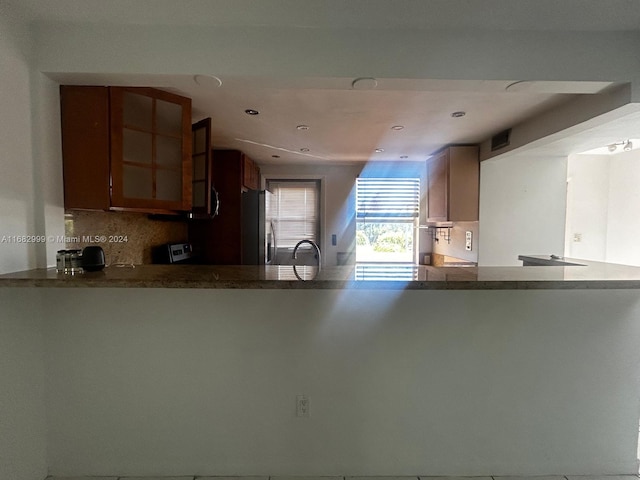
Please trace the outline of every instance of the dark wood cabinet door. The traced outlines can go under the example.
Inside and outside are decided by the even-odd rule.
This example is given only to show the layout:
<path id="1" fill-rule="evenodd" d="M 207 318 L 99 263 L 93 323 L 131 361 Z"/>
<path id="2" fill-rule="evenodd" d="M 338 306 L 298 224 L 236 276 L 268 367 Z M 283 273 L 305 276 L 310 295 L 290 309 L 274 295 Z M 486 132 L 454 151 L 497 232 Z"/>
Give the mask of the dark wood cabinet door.
<path id="1" fill-rule="evenodd" d="M 448 221 L 448 160 L 448 151 L 443 151 L 427 162 L 427 173 L 428 195 L 427 193 L 428 208 L 427 221 L 431 222 L 444 221 Z"/>
<path id="2" fill-rule="evenodd" d="M 212 168 L 211 161 L 212 157 L 211 146 L 211 118 L 206 118 L 192 125 L 192 165 L 193 169 L 192 180 L 192 211 L 195 216 L 201 216 L 205 217 L 213 214 L 212 202 Z"/>
<path id="3" fill-rule="evenodd" d="M 110 206 L 109 181 L 110 177 L 109 162 L 109 92 L 107 87 L 91 86 L 60 86 L 61 110 L 62 146 L 64 195 L 65 208 L 108 210 Z"/>

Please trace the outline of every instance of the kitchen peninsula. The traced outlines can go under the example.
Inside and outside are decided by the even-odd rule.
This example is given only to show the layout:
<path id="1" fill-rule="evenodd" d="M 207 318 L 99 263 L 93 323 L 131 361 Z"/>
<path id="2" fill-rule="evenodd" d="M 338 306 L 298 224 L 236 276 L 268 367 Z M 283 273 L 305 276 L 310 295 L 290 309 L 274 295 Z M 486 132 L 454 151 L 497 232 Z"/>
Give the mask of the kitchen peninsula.
<path id="1" fill-rule="evenodd" d="M 359 280 L 357 267 L 323 268 L 313 281 L 291 280 L 291 267 L 147 266 L 132 268 L 109 267 L 102 273 L 67 278 L 48 269 L 0 276 L 0 296 L 3 314 L 16 325 L 33 324 L 41 334 L 41 349 L 25 354 L 42 362 L 42 373 L 27 378 L 44 381 L 49 472 L 54 475 L 528 475 L 630 474 L 637 471 L 640 334 L 640 268 L 591 263 L 586 266 L 441 268 L 416 267 L 413 280 Z M 303 394 L 309 401 L 309 416 L 296 416 L 296 398 Z M 3 335 L 18 342 L 17 332 Z"/>
<path id="2" fill-rule="evenodd" d="M 415 266 L 402 264 L 379 266 L 364 264 L 324 268 L 320 270 L 312 266 L 267 265 L 217 266 L 193 265 L 136 265 L 107 267 L 104 271 L 69 275 L 57 273 L 55 268 L 34 270 L 0 275 L 0 286 L 29 287 L 165 288 L 258 289 L 351 289 L 430 290 L 498 290 L 521 289 L 640 289 L 640 268 L 636 267 L 581 260 L 563 261 L 540 256 L 520 256 L 528 262 L 538 261 L 537 267 L 449 267 Z"/>

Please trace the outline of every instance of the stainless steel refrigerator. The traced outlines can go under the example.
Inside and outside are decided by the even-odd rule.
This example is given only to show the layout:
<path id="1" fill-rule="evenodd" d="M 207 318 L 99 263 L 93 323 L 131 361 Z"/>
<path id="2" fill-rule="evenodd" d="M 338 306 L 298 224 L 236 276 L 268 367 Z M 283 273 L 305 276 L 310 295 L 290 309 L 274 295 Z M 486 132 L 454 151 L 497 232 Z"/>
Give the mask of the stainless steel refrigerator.
<path id="1" fill-rule="evenodd" d="M 243 264 L 255 265 L 266 264 L 275 264 L 277 248 L 277 239 L 274 214 L 276 210 L 276 197 L 270 192 L 266 190 L 260 191 L 250 190 L 242 193 L 242 252 Z"/>

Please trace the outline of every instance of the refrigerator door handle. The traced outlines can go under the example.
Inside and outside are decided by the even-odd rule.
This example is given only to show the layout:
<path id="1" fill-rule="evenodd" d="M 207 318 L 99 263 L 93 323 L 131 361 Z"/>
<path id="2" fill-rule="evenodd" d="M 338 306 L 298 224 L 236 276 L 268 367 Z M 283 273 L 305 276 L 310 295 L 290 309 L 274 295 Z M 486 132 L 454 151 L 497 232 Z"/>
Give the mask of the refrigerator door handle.
<path id="1" fill-rule="evenodd" d="M 219 195 L 216 189 L 212 186 L 211 189 L 211 217 L 215 217 L 219 214 L 220 200 Z"/>
<path id="2" fill-rule="evenodd" d="M 276 230 L 273 221 L 270 221 L 270 227 L 272 235 L 273 240 L 272 249 L 273 251 L 273 255 L 271 261 L 272 264 L 276 264 L 277 248 L 277 243 Z"/>

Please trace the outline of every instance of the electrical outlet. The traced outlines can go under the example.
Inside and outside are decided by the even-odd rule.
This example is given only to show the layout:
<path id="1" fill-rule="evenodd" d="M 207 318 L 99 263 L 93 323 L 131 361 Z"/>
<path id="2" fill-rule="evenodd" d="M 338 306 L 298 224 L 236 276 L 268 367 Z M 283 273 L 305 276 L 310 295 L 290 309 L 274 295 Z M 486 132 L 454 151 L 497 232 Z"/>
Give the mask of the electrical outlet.
<path id="1" fill-rule="evenodd" d="M 580 233 L 574 233 L 573 236 L 573 242 L 578 243 L 580 243 L 582 239 L 582 234 Z"/>
<path id="2" fill-rule="evenodd" d="M 309 406 L 310 408 L 309 398 L 305 395 L 298 395 L 296 398 L 296 417 L 309 417 L 310 415 Z"/>
<path id="3" fill-rule="evenodd" d="M 472 249 L 472 231 L 466 231 L 466 241 L 465 248 L 467 251 L 471 251 Z"/>

